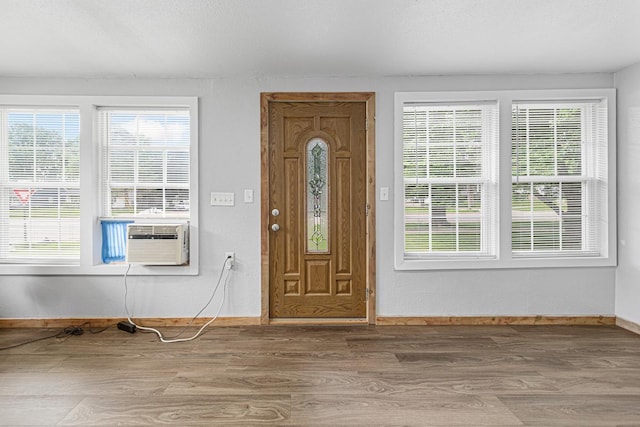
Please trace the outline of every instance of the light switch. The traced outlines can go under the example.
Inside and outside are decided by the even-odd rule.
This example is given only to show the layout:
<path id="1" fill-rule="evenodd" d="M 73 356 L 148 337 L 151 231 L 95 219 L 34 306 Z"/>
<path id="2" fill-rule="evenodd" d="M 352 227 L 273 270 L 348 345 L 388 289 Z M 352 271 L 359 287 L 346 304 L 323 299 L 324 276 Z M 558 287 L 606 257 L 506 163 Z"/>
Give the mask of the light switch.
<path id="1" fill-rule="evenodd" d="M 253 190 L 249 189 L 245 189 L 244 192 L 244 202 L 247 203 L 253 203 Z"/>
<path id="2" fill-rule="evenodd" d="M 388 201 L 389 199 L 389 187 L 381 187 L 380 190 L 380 200 L 383 201 Z"/>
<path id="3" fill-rule="evenodd" d="M 211 192 L 211 206 L 234 206 L 235 203 L 234 198 L 234 192 Z"/>

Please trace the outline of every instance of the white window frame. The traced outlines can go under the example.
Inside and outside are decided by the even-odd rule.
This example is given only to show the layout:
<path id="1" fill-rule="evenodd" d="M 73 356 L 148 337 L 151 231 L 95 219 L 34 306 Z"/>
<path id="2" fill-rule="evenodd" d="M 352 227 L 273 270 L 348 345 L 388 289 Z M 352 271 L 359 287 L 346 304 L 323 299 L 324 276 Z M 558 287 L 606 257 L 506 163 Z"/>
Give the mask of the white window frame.
<path id="1" fill-rule="evenodd" d="M 190 112 L 185 108 L 171 108 L 151 109 L 147 107 L 142 109 L 118 108 L 106 108 L 100 107 L 98 114 L 100 125 L 101 160 L 102 164 L 101 171 L 102 215 L 106 218 L 113 219 L 136 220 L 142 218 L 168 218 L 179 221 L 185 217 L 179 213 L 167 209 L 166 191 L 189 189 L 189 185 L 172 182 L 168 179 L 168 162 L 163 161 L 162 166 L 163 181 L 148 184 L 136 176 L 140 169 L 142 162 L 140 158 L 141 153 L 150 152 L 156 154 L 160 153 L 164 159 L 168 152 L 181 152 L 191 154 L 191 145 L 187 146 L 180 143 L 176 145 L 174 141 L 159 146 L 155 145 L 147 146 L 123 144 L 119 145 L 117 143 L 112 145 L 109 139 L 109 125 L 103 121 L 109 120 L 110 114 L 136 115 L 136 118 L 145 116 L 149 114 L 160 115 L 164 113 L 182 115 Z M 162 187 L 163 193 L 163 211 L 156 213 L 147 213 L 137 212 L 129 215 L 113 213 L 111 201 L 112 191 L 123 186 L 133 188 L 134 192 L 150 188 Z M 123 182 L 122 180 L 114 181 L 110 167 L 109 157 L 112 150 L 123 150 L 133 152 L 133 175 L 130 181 Z M 135 207 L 138 200 L 134 197 L 133 203 Z"/>
<path id="2" fill-rule="evenodd" d="M 80 113 L 80 223 L 81 247 L 79 264 L 60 265 L 26 264 L 0 264 L 0 275 L 124 275 L 127 270 L 126 263 L 103 264 L 101 255 L 102 241 L 101 222 L 102 208 L 100 174 L 95 172 L 102 169 L 98 113 L 99 108 L 115 107 L 136 109 L 145 108 L 187 108 L 190 113 L 190 179 L 189 264 L 182 266 L 149 266 L 133 265 L 128 274 L 133 275 L 197 275 L 199 271 L 198 178 L 198 97 L 130 96 L 67 96 L 45 95 L 0 95 L 0 106 L 57 107 L 78 109 Z M 159 223 L 185 222 L 186 219 L 136 219 L 136 222 Z"/>
<path id="3" fill-rule="evenodd" d="M 415 177 L 403 177 L 404 181 L 403 190 L 406 190 L 407 185 L 418 184 L 430 186 L 436 185 L 462 185 L 471 184 L 482 188 L 481 193 L 479 222 L 480 242 L 478 250 L 472 251 L 459 249 L 447 251 L 440 251 L 405 253 L 405 258 L 415 260 L 446 261 L 454 259 L 491 259 L 496 257 L 497 247 L 496 234 L 493 229 L 498 208 L 497 189 L 498 155 L 497 151 L 498 133 L 498 107 L 497 102 L 475 101 L 459 101 L 443 103 L 439 102 L 430 103 L 403 101 L 403 107 L 420 109 L 433 112 L 453 112 L 454 116 L 456 111 L 475 110 L 480 111 L 482 127 L 481 140 L 476 142 L 477 147 L 481 149 L 482 169 L 479 174 L 472 176 L 457 176 L 456 157 L 456 147 L 463 143 L 456 138 L 450 141 L 451 152 L 453 156 L 451 162 L 453 175 L 449 177 L 429 176 Z M 454 215 L 455 220 L 451 223 L 457 247 L 458 246 L 461 235 L 461 223 L 458 215 Z M 442 143 L 430 144 L 428 136 L 424 142 L 427 153 L 430 148 L 443 147 Z M 431 246 L 433 231 L 433 223 L 428 221 L 429 237 L 429 246 Z M 426 154 L 427 167 L 420 175 L 430 175 L 424 173 L 429 170 L 428 153 Z M 428 203 L 432 205 L 431 194 L 430 190 L 428 196 Z M 459 208 L 457 201 L 455 207 L 457 212 Z M 403 157 L 405 151 L 403 146 Z"/>
<path id="4" fill-rule="evenodd" d="M 564 267 L 586 267 L 615 266 L 617 262 L 616 239 L 616 96 L 615 89 L 530 90 L 447 92 L 396 92 L 394 104 L 394 265 L 397 270 L 489 269 L 511 268 Z M 499 205 L 496 228 L 498 245 L 497 256 L 492 259 L 468 259 L 452 256 L 446 259 L 413 259 L 404 255 L 404 201 L 403 146 L 402 122 L 404 105 L 408 103 L 431 102 L 472 102 L 474 101 L 496 101 L 499 106 Z M 602 221 L 600 253 L 594 256 L 513 256 L 511 242 L 511 225 L 512 221 L 511 200 L 512 171 L 511 166 L 511 140 L 512 103 L 519 101 L 575 101 L 604 99 L 608 110 L 607 123 L 607 198 L 606 218 Z"/>
<path id="5" fill-rule="evenodd" d="M 41 219 L 38 215 L 32 216 L 31 208 L 35 208 L 33 194 L 38 194 L 43 190 L 51 189 L 64 190 L 73 189 L 79 193 L 79 175 L 75 179 L 67 180 L 68 176 L 64 171 L 65 167 L 65 152 L 67 148 L 65 144 L 62 149 L 61 180 L 43 181 L 34 176 L 27 177 L 23 176 L 10 181 L 8 169 L 0 169 L 1 190 L 9 191 L 18 188 L 30 189 L 35 193 L 28 193 L 26 200 L 21 200 L 24 208 L 29 209 L 29 214 L 24 217 L 33 227 L 32 232 L 38 234 L 38 230 L 49 230 L 49 236 L 53 242 L 59 242 L 61 228 L 65 228 L 63 224 L 67 223 L 67 229 L 72 229 L 74 234 L 79 234 L 79 217 L 66 218 L 60 217 L 56 220 L 49 217 Z M 8 165 L 10 149 L 8 145 L 9 137 L 7 133 L 9 129 L 9 115 L 13 113 L 33 115 L 33 121 L 39 115 L 55 115 L 61 118 L 63 124 L 67 121 L 60 116 L 72 115 L 78 117 L 77 125 L 79 126 L 79 111 L 75 108 L 62 108 L 55 106 L 24 106 L 0 105 L 0 138 L 4 144 L 0 148 L 0 159 L 3 163 L 0 167 L 4 168 Z M 78 263 L 80 249 L 73 256 L 60 256 L 48 251 L 40 251 L 30 252 L 21 257 L 10 257 L 2 258 L 1 264 L 19 263 L 24 264 L 35 264 L 39 263 L 68 265 Z M 0 214 L 10 215 L 10 206 L 4 205 L 7 203 L 12 204 L 9 200 L 4 199 L 0 201 Z M 0 242 L 7 243 L 11 240 L 7 234 L 1 235 Z M 70 129 L 64 124 L 62 139 L 68 144 L 70 142 L 63 133 Z M 4 253 L 9 247 L 1 247 L 0 252 Z M 25 240 L 27 237 L 27 224 L 25 224 Z M 0 233 L 6 233 L 11 231 L 7 230 L 0 230 Z M 34 137 L 37 132 L 34 127 L 33 133 Z M 34 150 L 38 151 L 37 142 Z M 56 201 L 61 202 L 60 197 Z M 58 214 L 63 213 L 59 209 Z"/>
<path id="6" fill-rule="evenodd" d="M 593 245 L 598 243 L 599 227 L 597 219 L 599 187 L 601 183 L 597 176 L 601 172 L 598 165 L 603 163 L 598 158 L 600 151 L 598 132 L 598 121 L 593 119 L 597 108 L 592 101 L 583 102 L 567 101 L 551 101 L 530 103 L 526 100 L 516 103 L 528 109 L 533 107 L 548 110 L 567 108 L 581 109 L 581 134 L 584 138 L 581 145 L 580 161 L 582 174 L 578 175 L 557 174 L 558 161 L 556 144 L 554 163 L 555 174 L 550 175 L 537 175 L 528 173 L 532 166 L 526 154 L 524 162 L 526 166 L 524 173 L 512 175 L 512 185 L 523 184 L 530 186 L 531 190 L 538 184 L 549 182 L 563 184 L 580 184 L 581 189 L 580 198 L 581 215 L 583 223 L 580 231 L 581 249 L 562 249 L 562 230 L 561 226 L 563 211 L 559 209 L 559 249 L 543 251 L 535 248 L 534 223 L 533 217 L 529 217 L 531 236 L 528 250 L 517 250 L 512 248 L 513 256 L 519 258 L 554 257 L 569 257 L 576 256 L 580 257 L 599 256 L 602 248 Z M 512 135 L 512 141 L 517 137 L 526 147 L 530 143 L 527 136 L 528 132 L 521 136 Z M 528 214 L 533 215 L 533 204 L 530 200 Z"/>

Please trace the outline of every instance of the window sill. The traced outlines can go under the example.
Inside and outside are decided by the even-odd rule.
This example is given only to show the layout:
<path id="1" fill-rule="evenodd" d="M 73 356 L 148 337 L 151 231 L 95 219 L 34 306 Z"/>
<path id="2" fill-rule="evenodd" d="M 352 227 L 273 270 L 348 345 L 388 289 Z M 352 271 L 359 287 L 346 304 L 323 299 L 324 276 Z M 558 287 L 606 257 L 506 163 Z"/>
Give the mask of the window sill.
<path id="1" fill-rule="evenodd" d="M 101 264 L 89 266 L 67 265 L 18 264 L 0 264 L 0 276 L 5 275 L 37 275 L 56 276 L 79 275 L 102 276 L 124 276 L 128 266 L 126 263 L 115 263 L 113 264 Z M 149 266 L 133 264 L 130 269 L 128 275 L 133 276 L 194 276 L 199 274 L 197 266 L 192 264 L 175 266 Z"/>
<path id="2" fill-rule="evenodd" d="M 433 270 L 493 269 L 514 269 L 537 268 L 554 268 L 615 267 L 617 263 L 615 258 L 607 257 L 573 257 L 569 258 L 529 258 L 525 259 L 521 258 L 513 258 L 509 260 L 491 259 L 476 259 L 472 260 L 466 259 L 435 259 L 431 260 L 421 259 L 396 259 L 395 266 L 395 270 L 406 271 Z"/>

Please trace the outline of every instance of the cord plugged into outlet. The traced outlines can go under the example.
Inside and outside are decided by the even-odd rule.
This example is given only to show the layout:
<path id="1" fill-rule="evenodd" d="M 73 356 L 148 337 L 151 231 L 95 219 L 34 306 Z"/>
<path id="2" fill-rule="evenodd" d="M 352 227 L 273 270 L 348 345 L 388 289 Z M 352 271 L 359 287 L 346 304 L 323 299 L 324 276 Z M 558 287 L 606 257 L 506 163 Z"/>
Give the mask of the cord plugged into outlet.
<path id="1" fill-rule="evenodd" d="M 226 252 L 225 255 L 225 264 L 227 269 L 232 269 L 235 265 L 235 252 Z"/>

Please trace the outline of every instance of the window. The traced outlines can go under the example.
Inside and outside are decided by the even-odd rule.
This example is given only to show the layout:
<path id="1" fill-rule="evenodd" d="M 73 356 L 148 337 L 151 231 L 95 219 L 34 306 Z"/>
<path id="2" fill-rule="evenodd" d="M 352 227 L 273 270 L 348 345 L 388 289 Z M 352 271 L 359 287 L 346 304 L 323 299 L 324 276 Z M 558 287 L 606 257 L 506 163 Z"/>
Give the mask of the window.
<path id="1" fill-rule="evenodd" d="M 100 113 L 100 121 L 102 144 L 103 180 L 103 217 L 136 217 L 189 218 L 190 208 L 190 119 L 188 110 L 148 111 L 133 111 L 102 109 Z"/>
<path id="2" fill-rule="evenodd" d="M 395 111 L 395 265 L 397 269 L 499 268 L 529 267 L 602 266 L 615 265 L 615 90 L 555 90 L 551 91 L 520 91 L 397 93 Z"/>
<path id="3" fill-rule="evenodd" d="M 406 104 L 403 108 L 403 137 L 404 225 L 404 253 L 407 258 L 419 258 L 475 256 L 496 257 L 496 233 L 492 231 L 497 211 L 497 103 L 483 104 L 443 104 Z"/>
<path id="4" fill-rule="evenodd" d="M 102 224 L 104 218 L 124 223 L 132 221 L 144 223 L 189 222 L 191 233 L 189 241 L 190 262 L 188 266 L 141 267 L 133 269 L 129 274 L 192 275 L 198 273 L 198 210 L 197 189 L 198 118 L 197 97 L 41 96 L 0 95 L 0 274 L 96 274 L 123 274 L 127 266 L 122 262 L 103 263 Z"/>
<path id="5" fill-rule="evenodd" d="M 512 107 L 512 250 L 515 257 L 546 256 L 599 256 L 602 246 L 600 229 L 600 223 L 606 223 L 607 207 L 606 191 L 607 161 L 606 106 L 603 101 L 532 103 L 524 102 L 514 103 Z"/>
<path id="6" fill-rule="evenodd" d="M 0 263 L 57 262 L 78 262 L 80 249 L 79 158 L 79 141 L 80 119 L 78 110 L 44 108 L 0 108 Z"/>

